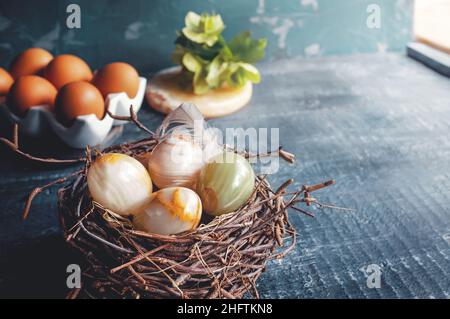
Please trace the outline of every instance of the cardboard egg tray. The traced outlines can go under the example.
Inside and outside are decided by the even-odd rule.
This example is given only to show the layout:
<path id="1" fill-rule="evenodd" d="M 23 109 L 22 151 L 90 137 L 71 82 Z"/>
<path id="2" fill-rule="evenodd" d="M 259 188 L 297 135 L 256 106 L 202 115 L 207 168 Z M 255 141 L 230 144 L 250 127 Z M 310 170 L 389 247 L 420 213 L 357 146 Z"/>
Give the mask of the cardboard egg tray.
<path id="1" fill-rule="evenodd" d="M 21 132 L 27 135 L 36 137 L 49 128 L 62 140 L 71 147 L 76 148 L 84 148 L 87 146 L 93 146 L 101 144 L 105 139 L 113 127 L 117 125 L 124 125 L 126 121 L 115 120 L 107 114 L 101 121 L 93 114 L 80 116 L 76 118 L 73 124 L 69 128 L 63 125 L 54 117 L 56 116 L 43 105 L 31 107 L 24 118 L 19 117 L 10 111 L 5 102 L 0 100 L 0 114 L 5 117 L 13 123 L 18 123 Z M 119 116 L 130 116 L 130 106 L 133 105 L 133 109 L 137 113 L 141 107 L 145 93 L 147 79 L 140 77 L 138 92 L 134 98 L 130 99 L 125 92 L 109 94 L 105 101 L 105 106 L 109 109 L 112 114 Z"/>

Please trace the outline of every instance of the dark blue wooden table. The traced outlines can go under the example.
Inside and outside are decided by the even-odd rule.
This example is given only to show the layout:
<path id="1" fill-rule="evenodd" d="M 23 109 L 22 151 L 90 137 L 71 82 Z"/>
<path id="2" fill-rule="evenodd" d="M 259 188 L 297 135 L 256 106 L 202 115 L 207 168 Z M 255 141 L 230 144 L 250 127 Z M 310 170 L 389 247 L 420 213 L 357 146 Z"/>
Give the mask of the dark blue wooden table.
<path id="1" fill-rule="evenodd" d="M 265 64 L 261 67 L 264 81 L 256 87 L 251 106 L 229 117 L 210 121 L 216 127 L 251 127 L 280 128 L 280 139 L 283 147 L 297 155 L 297 162 L 293 167 L 283 163 L 278 174 L 269 178 L 275 186 L 288 178 L 294 177 L 298 186 L 334 178 L 338 184 L 315 194 L 323 201 L 354 209 L 354 212 L 314 209 L 315 219 L 291 212 L 291 219 L 299 232 L 297 248 L 283 260 L 270 263 L 258 284 L 262 298 L 448 298 L 450 294 L 450 123 L 450 80 L 401 55 L 354 55 L 356 56 L 284 60 Z M 59 235 L 56 207 L 55 188 L 35 199 L 29 219 L 22 223 L 19 219 L 25 195 L 33 188 L 70 172 L 74 167 L 61 169 L 45 168 L 19 161 L 1 147 L 0 165 L 0 297 L 63 297 L 65 292 L 66 265 L 77 261 L 77 257 L 67 251 Z M 154 130 L 163 117 L 145 107 L 140 113 L 141 121 Z M 119 141 L 132 140 L 143 136 L 138 128 L 128 125 Z M 373 276 L 379 274 L 374 269 L 380 269 L 381 288 L 374 287 Z M 37 151 L 41 146 L 28 142 L 27 149 Z M 51 148 L 53 141 L 43 143 Z M 7 134 L 3 123 L 2 134 Z"/>

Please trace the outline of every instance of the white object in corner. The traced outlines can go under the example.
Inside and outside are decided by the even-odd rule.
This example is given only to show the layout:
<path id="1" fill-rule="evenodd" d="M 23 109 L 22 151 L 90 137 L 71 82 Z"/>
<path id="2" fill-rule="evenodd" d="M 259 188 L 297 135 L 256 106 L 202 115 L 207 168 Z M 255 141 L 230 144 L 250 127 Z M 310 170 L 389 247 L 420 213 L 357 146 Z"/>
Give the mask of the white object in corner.
<path id="1" fill-rule="evenodd" d="M 21 118 L 11 112 L 4 102 L 0 103 L 0 113 L 11 121 L 19 124 L 21 132 L 31 136 L 37 136 L 49 127 L 54 131 L 57 136 L 70 146 L 76 148 L 83 148 L 87 146 L 95 146 L 103 142 L 114 125 L 124 125 L 127 121 L 114 120 L 107 113 L 101 121 L 93 114 L 80 116 L 76 118 L 73 124 L 69 128 L 62 125 L 48 109 L 45 105 L 35 106 L 29 109 L 25 117 Z M 110 94 L 106 97 L 105 106 L 109 109 L 112 114 L 120 116 L 130 116 L 130 106 L 133 105 L 134 112 L 137 113 L 141 108 L 145 93 L 147 79 L 140 77 L 140 80 L 138 92 L 134 98 L 130 99 L 125 92 Z"/>
<path id="2" fill-rule="evenodd" d="M 136 113 L 140 110 L 145 94 L 147 81 L 146 78 L 140 77 L 138 92 L 134 98 L 129 98 L 125 92 L 118 93 L 114 93 L 110 94 L 106 97 L 105 106 L 109 107 L 110 111 L 117 116 L 130 116 L 130 108 L 131 104 L 135 113 Z M 114 120 L 114 125 L 124 125 L 128 121 Z"/>

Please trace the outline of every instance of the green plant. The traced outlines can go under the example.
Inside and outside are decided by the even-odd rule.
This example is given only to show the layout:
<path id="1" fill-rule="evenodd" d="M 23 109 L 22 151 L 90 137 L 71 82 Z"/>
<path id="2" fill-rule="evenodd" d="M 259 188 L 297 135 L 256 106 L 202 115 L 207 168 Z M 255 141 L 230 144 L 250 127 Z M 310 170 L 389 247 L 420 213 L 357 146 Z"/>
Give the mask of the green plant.
<path id="1" fill-rule="evenodd" d="M 250 32 L 246 31 L 240 33 L 227 42 L 221 34 L 225 27 L 220 15 L 204 13 L 200 15 L 190 11 L 185 18 L 185 27 L 177 33 L 176 45 L 173 55 L 173 61 L 183 67 L 183 71 L 189 76 L 195 94 L 203 94 L 211 90 L 227 85 L 231 87 L 241 87 L 248 81 L 255 83 L 260 83 L 260 73 L 253 64 L 263 58 L 267 39 L 252 39 Z"/>

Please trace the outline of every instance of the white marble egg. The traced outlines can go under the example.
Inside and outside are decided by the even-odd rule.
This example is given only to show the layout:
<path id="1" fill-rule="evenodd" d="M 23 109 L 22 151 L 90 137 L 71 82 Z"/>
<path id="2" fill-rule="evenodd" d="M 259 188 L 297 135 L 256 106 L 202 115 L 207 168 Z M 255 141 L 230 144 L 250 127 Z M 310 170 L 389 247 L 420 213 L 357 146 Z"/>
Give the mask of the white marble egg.
<path id="1" fill-rule="evenodd" d="M 141 206 L 148 202 L 152 195 L 152 181 L 145 167 L 138 161 L 132 157 L 124 154 L 112 153 L 107 153 L 97 158 L 88 170 L 87 181 L 89 190 L 94 200 L 106 208 L 114 212 L 123 216 L 131 215 L 140 210 Z"/>
<path id="2" fill-rule="evenodd" d="M 152 194 L 152 199 L 140 212 L 134 215 L 133 222 L 135 229 L 146 232 L 164 235 L 171 235 L 195 229 L 199 225 L 202 213 L 202 204 L 198 195 L 190 189 L 183 187 L 170 187 L 158 191 Z"/>

